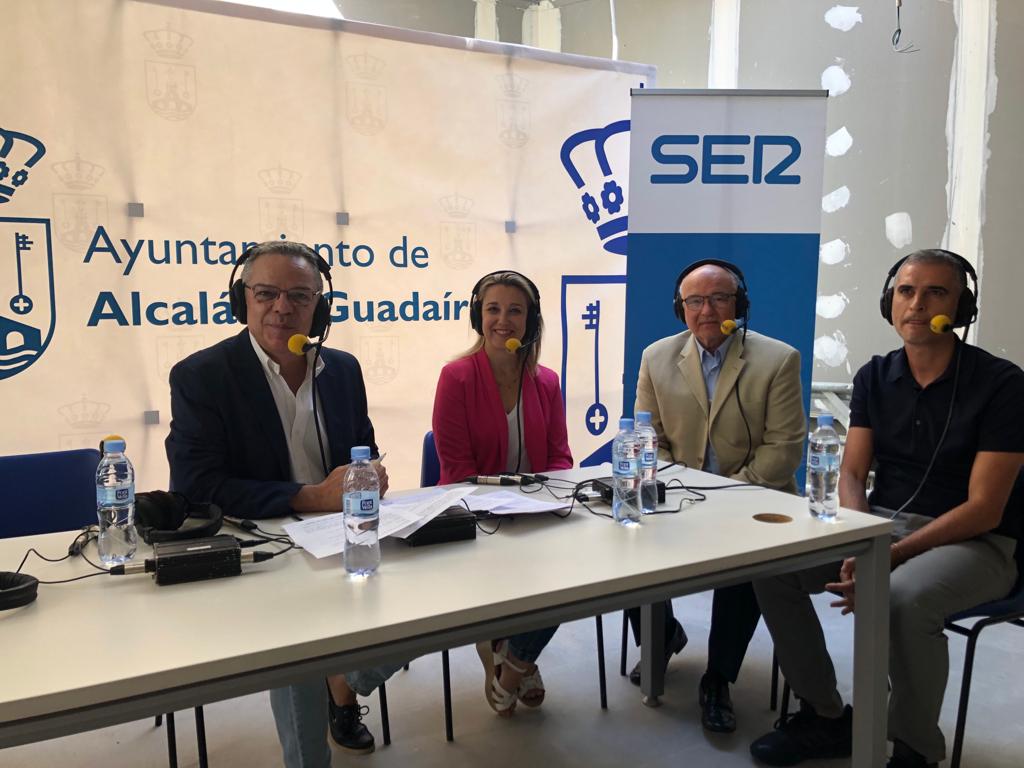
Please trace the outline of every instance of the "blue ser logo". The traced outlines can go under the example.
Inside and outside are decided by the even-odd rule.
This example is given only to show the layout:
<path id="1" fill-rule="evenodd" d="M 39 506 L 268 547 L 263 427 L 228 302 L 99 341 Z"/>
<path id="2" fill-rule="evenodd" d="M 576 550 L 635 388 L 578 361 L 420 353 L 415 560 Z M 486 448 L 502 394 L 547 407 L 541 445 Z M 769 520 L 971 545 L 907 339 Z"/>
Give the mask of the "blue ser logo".
<path id="1" fill-rule="evenodd" d="M 795 185 L 800 183 L 800 175 L 784 173 L 800 158 L 801 146 L 796 137 L 783 135 L 722 135 L 668 134 L 657 137 L 652 143 L 651 154 L 654 160 L 661 165 L 682 165 L 681 172 L 652 174 L 650 180 L 652 184 L 688 184 L 700 177 L 701 184 L 750 184 Z M 740 166 L 747 171 L 748 155 L 738 151 L 726 151 L 726 147 L 744 147 L 752 144 L 753 148 L 749 158 L 750 173 L 726 172 L 715 167 Z M 766 170 L 765 151 L 777 147 L 766 154 L 771 154 L 774 164 Z M 700 147 L 693 153 L 672 151 L 679 147 Z"/>

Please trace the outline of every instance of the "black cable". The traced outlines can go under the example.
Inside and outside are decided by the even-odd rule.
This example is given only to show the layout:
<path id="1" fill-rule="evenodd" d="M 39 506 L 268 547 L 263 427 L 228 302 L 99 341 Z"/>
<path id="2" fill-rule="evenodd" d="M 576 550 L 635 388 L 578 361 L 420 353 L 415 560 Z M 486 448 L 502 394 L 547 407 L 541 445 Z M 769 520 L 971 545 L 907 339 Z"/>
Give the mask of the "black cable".
<path id="1" fill-rule="evenodd" d="M 312 373 L 312 384 L 311 388 L 312 396 L 313 416 L 321 461 L 325 476 L 325 478 L 330 474 L 327 465 L 322 435 L 319 422 L 318 413 L 318 400 L 317 365 L 321 352 L 322 346 L 328 334 L 330 327 L 329 321 L 320 341 L 315 346 L 315 350 Z"/>
<path id="2" fill-rule="evenodd" d="M 525 370 L 529 352 L 522 355 L 518 386 L 516 412 L 517 429 L 518 439 L 518 451 L 516 464 L 514 474 L 518 474 L 520 469 L 523 452 L 522 435 L 523 416 L 522 409 L 522 399 L 523 381 L 525 374 Z"/>

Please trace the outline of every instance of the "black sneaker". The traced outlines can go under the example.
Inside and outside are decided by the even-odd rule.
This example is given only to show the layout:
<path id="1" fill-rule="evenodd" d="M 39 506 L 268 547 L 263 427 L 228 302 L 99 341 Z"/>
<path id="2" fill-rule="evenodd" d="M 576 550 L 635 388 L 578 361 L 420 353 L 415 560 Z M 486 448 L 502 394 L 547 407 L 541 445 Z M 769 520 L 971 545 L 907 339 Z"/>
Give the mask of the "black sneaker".
<path id="1" fill-rule="evenodd" d="M 848 704 L 839 718 L 832 719 L 819 716 L 808 703 L 801 701 L 801 707 L 799 711 L 776 722 L 774 731 L 759 738 L 750 745 L 750 752 L 756 760 L 771 766 L 792 766 L 808 759 L 849 757 L 852 751 L 852 709 Z"/>
<path id="2" fill-rule="evenodd" d="M 675 629 L 671 640 L 667 645 L 665 651 L 665 662 L 666 668 L 671 655 L 680 653 L 688 642 L 688 638 L 681 624 L 676 620 Z M 638 661 L 628 676 L 630 682 L 638 687 L 641 683 L 641 672 L 640 670 L 641 662 Z"/>
<path id="3" fill-rule="evenodd" d="M 347 751 L 358 754 L 368 754 L 374 752 L 375 748 L 374 737 L 362 722 L 362 717 L 369 712 L 369 707 L 356 704 L 339 706 L 334 703 L 333 699 L 329 694 L 329 723 L 331 735 L 336 744 Z"/>

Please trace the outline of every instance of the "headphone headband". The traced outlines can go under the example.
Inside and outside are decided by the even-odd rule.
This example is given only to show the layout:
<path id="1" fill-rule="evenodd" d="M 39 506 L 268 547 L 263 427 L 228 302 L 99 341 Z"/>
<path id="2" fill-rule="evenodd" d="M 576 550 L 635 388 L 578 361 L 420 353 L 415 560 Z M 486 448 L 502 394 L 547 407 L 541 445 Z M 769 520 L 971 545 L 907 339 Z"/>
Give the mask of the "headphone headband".
<path id="1" fill-rule="evenodd" d="M 327 292 L 320 295 L 317 300 L 309 333 L 310 336 L 324 339 L 329 331 L 331 320 L 330 310 L 333 303 L 333 286 L 330 270 L 330 264 L 314 250 L 304 243 L 289 241 L 267 241 L 249 246 L 236 260 L 229 277 L 229 301 L 233 316 L 243 324 L 247 322 L 247 308 L 245 300 L 245 286 L 242 279 L 235 279 L 236 274 L 246 261 L 254 257 L 254 252 L 264 248 L 255 257 L 268 253 L 279 253 L 298 256 L 309 261 L 325 279 L 327 284 Z"/>
<path id="2" fill-rule="evenodd" d="M 749 320 L 750 302 L 746 281 L 741 269 L 733 263 L 723 260 L 710 258 L 695 261 L 683 269 L 675 281 L 673 296 L 673 307 L 676 317 L 685 324 L 684 306 L 680 293 L 681 284 L 687 275 L 704 266 L 716 266 L 732 274 L 737 281 L 736 304 L 736 315 L 737 319 Z"/>
<path id="3" fill-rule="evenodd" d="M 944 249 L 935 248 L 916 251 L 901 258 L 891 267 L 885 280 L 879 302 L 880 312 L 883 318 L 892 326 L 892 307 L 894 290 L 892 283 L 901 267 L 912 257 L 922 254 L 927 254 L 933 257 L 944 257 L 951 266 L 955 265 L 960 268 L 964 286 L 960 294 L 952 326 L 966 328 L 976 320 L 978 312 L 977 299 L 978 295 L 978 280 L 976 270 L 965 258 L 954 252 Z"/>
<path id="4" fill-rule="evenodd" d="M 540 293 L 535 283 L 523 274 L 509 269 L 502 269 L 484 275 L 475 284 L 472 290 L 470 302 L 470 316 L 471 326 L 479 335 L 483 336 L 482 323 L 482 298 L 479 294 L 482 285 L 487 279 L 496 275 L 514 275 L 520 278 L 529 289 L 527 297 L 529 301 L 525 333 L 523 344 L 531 343 L 539 333 L 539 328 L 541 316 L 540 303 Z"/>

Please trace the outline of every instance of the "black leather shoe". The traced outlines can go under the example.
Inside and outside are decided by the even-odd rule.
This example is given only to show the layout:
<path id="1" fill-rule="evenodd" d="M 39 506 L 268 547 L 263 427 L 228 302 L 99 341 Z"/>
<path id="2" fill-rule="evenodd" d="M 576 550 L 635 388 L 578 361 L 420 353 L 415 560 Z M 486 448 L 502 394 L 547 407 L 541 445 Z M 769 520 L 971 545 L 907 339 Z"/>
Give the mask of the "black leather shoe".
<path id="1" fill-rule="evenodd" d="M 688 642 L 688 638 L 681 624 L 677 620 L 675 623 L 675 629 L 671 640 L 666 647 L 665 658 L 666 667 L 671 655 L 680 653 Z M 638 661 L 629 674 L 629 681 L 638 687 L 641 683 L 641 674 L 640 670 L 641 662 Z"/>
<path id="2" fill-rule="evenodd" d="M 369 712 L 369 707 L 356 704 L 339 706 L 334 703 L 333 699 L 329 694 L 329 720 L 330 732 L 333 739 L 339 746 L 347 751 L 358 754 L 368 754 L 374 752 L 375 748 L 374 737 L 362 722 L 362 717 Z"/>
<path id="3" fill-rule="evenodd" d="M 835 719 L 819 716 L 810 705 L 803 702 L 799 711 L 776 722 L 774 731 L 759 738 L 750 745 L 750 752 L 755 759 L 770 766 L 793 766 L 807 759 L 850 757 L 852 750 L 852 710 L 850 706 L 845 707 L 841 716 Z"/>
<path id="4" fill-rule="evenodd" d="M 721 733 L 730 733 L 736 731 L 736 721 L 729 691 L 729 684 L 709 671 L 702 677 L 699 687 L 699 705 L 702 712 L 701 720 L 703 728 L 709 731 Z"/>
<path id="5" fill-rule="evenodd" d="M 887 768 L 937 768 L 938 763 L 928 763 L 926 758 L 905 743 L 897 739 L 894 743 L 893 755 L 887 764 Z"/>

